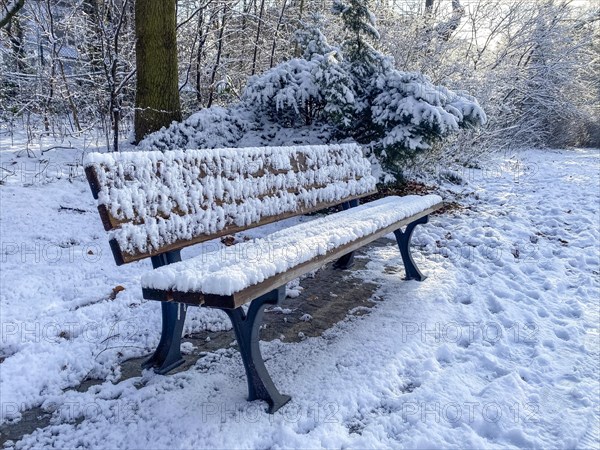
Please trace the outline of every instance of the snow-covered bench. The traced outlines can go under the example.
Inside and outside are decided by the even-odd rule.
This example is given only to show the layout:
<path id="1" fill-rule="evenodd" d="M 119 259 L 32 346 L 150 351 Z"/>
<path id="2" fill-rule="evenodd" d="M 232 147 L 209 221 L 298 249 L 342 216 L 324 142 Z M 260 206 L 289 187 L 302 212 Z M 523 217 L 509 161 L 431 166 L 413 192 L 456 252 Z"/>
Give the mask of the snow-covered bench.
<path id="1" fill-rule="evenodd" d="M 150 257 L 154 270 L 142 276 L 143 298 L 162 301 L 162 336 L 155 354 L 143 365 L 163 374 L 181 364 L 180 342 L 187 305 L 221 308 L 231 319 L 246 371 L 250 400 L 261 399 L 269 403 L 269 412 L 274 412 L 291 398 L 278 392 L 264 365 L 258 343 L 259 329 L 265 306 L 275 304 L 285 297 L 285 283 L 332 261 L 341 269 L 351 266 L 353 251 L 393 231 L 396 237 L 408 279 L 424 280 L 409 254 L 409 241 L 416 225 L 427 222 L 428 214 L 441 207 L 442 199 L 437 195 L 388 197 L 358 206 L 358 199 L 376 192 L 376 181 L 371 172 L 371 166 L 356 144 L 339 145 L 174 151 L 131 152 L 89 155 L 86 161 L 86 174 L 103 223 L 110 236 L 110 244 L 117 266 Z M 229 234 L 341 204 L 343 211 L 282 229 L 264 238 L 236 244 L 224 252 L 216 250 L 182 262 L 180 254 L 182 248 Z M 246 312 L 241 306 L 250 303 Z"/>

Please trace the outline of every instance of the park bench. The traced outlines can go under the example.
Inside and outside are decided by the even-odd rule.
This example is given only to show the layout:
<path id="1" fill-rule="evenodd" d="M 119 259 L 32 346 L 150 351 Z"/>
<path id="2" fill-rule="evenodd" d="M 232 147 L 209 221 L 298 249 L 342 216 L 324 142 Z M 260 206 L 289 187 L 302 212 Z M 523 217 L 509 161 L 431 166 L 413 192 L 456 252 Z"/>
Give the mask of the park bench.
<path id="1" fill-rule="evenodd" d="M 154 269 L 141 277 L 143 298 L 162 302 L 162 335 L 156 351 L 142 366 L 166 373 L 184 362 L 180 352 L 180 342 L 188 304 L 224 310 L 231 320 L 246 372 L 250 400 L 261 399 L 267 402 L 272 414 L 291 398 L 279 393 L 266 369 L 259 349 L 259 329 L 265 308 L 284 299 L 286 283 L 331 262 L 341 270 L 352 266 L 354 250 L 390 233 L 395 234 L 405 268 L 406 278 L 420 281 L 425 278 L 415 265 L 408 248 L 415 225 L 426 223 L 429 214 L 442 206 L 442 200 L 438 195 L 389 197 L 358 205 L 358 199 L 376 193 L 376 180 L 371 173 L 371 165 L 355 143 L 323 146 L 304 146 L 228 149 L 160 151 L 89 154 L 86 160 L 85 171 L 104 226 L 110 235 L 109 243 L 117 265 L 150 258 Z M 235 244 L 224 252 L 216 250 L 182 261 L 180 251 L 185 247 L 262 225 L 336 206 L 342 205 L 341 211 L 283 228 L 263 238 Z"/>

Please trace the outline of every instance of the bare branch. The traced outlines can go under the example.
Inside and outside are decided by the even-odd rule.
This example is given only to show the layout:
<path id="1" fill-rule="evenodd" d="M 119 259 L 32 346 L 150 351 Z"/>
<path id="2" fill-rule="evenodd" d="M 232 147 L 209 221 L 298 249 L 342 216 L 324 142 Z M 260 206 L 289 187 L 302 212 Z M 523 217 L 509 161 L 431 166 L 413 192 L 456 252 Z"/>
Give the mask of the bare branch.
<path id="1" fill-rule="evenodd" d="M 25 0 L 12 0 L 6 4 L 3 0 L 2 11 L 0 11 L 0 29 L 9 24 L 12 18 L 18 13 L 20 9 L 22 9 L 25 3 Z"/>

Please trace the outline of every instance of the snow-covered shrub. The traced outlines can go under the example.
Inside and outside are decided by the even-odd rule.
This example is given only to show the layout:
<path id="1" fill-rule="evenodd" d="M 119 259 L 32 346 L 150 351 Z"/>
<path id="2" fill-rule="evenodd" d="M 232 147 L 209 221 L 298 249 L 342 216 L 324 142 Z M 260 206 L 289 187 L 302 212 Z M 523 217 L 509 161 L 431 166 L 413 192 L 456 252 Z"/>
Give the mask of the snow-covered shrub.
<path id="1" fill-rule="evenodd" d="M 453 92 L 444 87 L 433 85 L 429 79 L 420 73 L 409 73 L 396 70 L 392 59 L 376 50 L 371 43 L 379 40 L 380 36 L 375 26 L 375 19 L 368 8 L 369 0 L 336 0 L 333 9 L 342 19 L 347 36 L 342 45 L 346 58 L 347 71 L 356 79 L 358 99 L 355 111 L 355 123 L 351 128 L 355 139 L 362 143 L 369 144 L 377 150 L 385 166 L 395 173 L 399 173 L 408 156 L 418 150 L 430 149 L 432 144 L 468 125 L 480 125 L 486 122 L 485 114 L 474 97 Z"/>
<path id="2" fill-rule="evenodd" d="M 347 73 L 343 64 L 343 57 L 339 49 L 329 45 L 325 37 L 314 22 L 319 22 L 317 16 L 311 24 L 305 25 L 297 34 L 297 41 L 303 53 L 303 58 L 296 58 L 282 63 L 261 75 L 251 77 L 243 95 L 243 101 L 267 114 L 270 119 L 284 126 L 291 127 L 309 125 L 319 120 L 334 124 L 349 125 L 356 101 L 354 90 L 354 79 Z"/>
<path id="3" fill-rule="evenodd" d="M 237 143 L 251 126 L 254 121 L 254 116 L 252 112 L 238 105 L 227 108 L 216 106 L 202 110 L 192 115 L 182 122 L 173 122 L 171 126 L 149 135 L 140 143 L 141 147 L 163 150 L 193 148 L 237 147 Z"/>
<path id="4" fill-rule="evenodd" d="M 402 162 L 408 152 L 430 149 L 433 143 L 453 133 L 458 132 L 461 127 L 485 124 L 486 115 L 475 98 L 465 94 L 459 94 L 444 87 L 433 85 L 427 77 L 418 73 L 406 73 L 389 68 L 386 72 L 378 76 L 374 83 L 376 87 L 376 93 L 371 106 L 373 124 L 381 126 L 382 134 L 379 147 L 384 150 L 382 154 L 387 166 L 397 171 L 402 168 L 397 165 Z"/>
<path id="5" fill-rule="evenodd" d="M 321 92 L 316 82 L 313 74 L 316 70 L 317 62 L 296 58 L 278 65 L 259 76 L 251 76 L 243 96 L 243 101 L 266 113 L 270 119 L 290 127 L 306 125 L 310 125 L 325 106 Z"/>

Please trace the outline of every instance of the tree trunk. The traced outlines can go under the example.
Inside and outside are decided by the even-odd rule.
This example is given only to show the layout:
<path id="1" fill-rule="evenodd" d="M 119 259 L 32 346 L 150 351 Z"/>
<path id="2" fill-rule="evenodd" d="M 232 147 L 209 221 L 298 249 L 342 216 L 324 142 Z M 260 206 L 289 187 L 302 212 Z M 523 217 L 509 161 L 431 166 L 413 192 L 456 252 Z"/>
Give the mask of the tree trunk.
<path id="1" fill-rule="evenodd" d="M 16 70 L 21 73 L 26 72 L 27 68 L 26 55 L 24 41 L 24 34 L 20 19 L 16 15 L 11 21 L 6 28 L 7 34 L 11 43 L 11 49 L 15 60 Z"/>
<path id="2" fill-rule="evenodd" d="M 226 24 L 227 14 L 227 7 L 225 4 L 223 12 L 222 24 L 219 33 L 218 42 L 218 46 L 216 58 L 211 75 L 209 89 L 210 89 L 207 107 L 208 109 L 212 106 L 214 95 L 214 91 L 217 72 L 219 68 L 223 45 L 224 37 L 224 32 Z"/>
<path id="3" fill-rule="evenodd" d="M 465 10 L 460 3 L 460 0 L 452 0 L 452 14 L 451 18 L 444 23 L 437 26 L 438 34 L 442 40 L 447 41 L 452 37 L 453 33 L 457 30 L 461 23 L 462 18 L 465 14 Z"/>
<path id="4" fill-rule="evenodd" d="M 258 54 L 258 48 L 260 36 L 262 22 L 263 20 L 263 16 L 265 1 L 261 0 L 260 9 L 258 20 L 256 38 L 255 37 L 253 56 L 251 75 L 254 75 L 256 71 L 257 58 Z"/>
<path id="5" fill-rule="evenodd" d="M 137 79 L 136 87 L 135 132 L 135 141 L 139 142 L 148 134 L 168 125 L 173 121 L 181 121 L 181 111 L 178 86 L 178 76 L 176 30 L 176 0 L 135 0 L 136 53 Z"/>
<path id="6" fill-rule="evenodd" d="M 274 64 L 276 46 L 279 32 L 281 25 L 283 21 L 283 17 L 285 12 L 287 1 L 288 0 L 283 0 L 283 2 L 281 12 L 278 19 L 277 25 L 273 38 L 270 60 L 270 64 L 269 68 L 273 68 Z"/>

